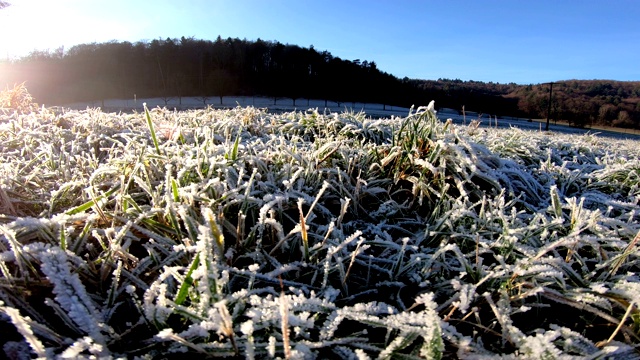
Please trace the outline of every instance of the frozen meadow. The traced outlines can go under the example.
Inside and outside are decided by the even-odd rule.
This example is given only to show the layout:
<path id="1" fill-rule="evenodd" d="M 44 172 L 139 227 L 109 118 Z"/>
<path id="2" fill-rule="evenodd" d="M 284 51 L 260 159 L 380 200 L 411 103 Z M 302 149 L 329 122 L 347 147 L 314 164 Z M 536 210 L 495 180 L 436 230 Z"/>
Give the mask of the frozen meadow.
<path id="1" fill-rule="evenodd" d="M 7 358 L 168 358 L 189 355 L 218 357 L 310 359 L 527 358 L 532 359 L 599 358 L 640 359 L 640 256 L 640 148 L 637 141 L 508 129 L 478 128 L 478 122 L 463 126 L 437 117 L 432 104 L 401 116 L 373 119 L 360 112 L 324 113 L 312 110 L 275 114 L 253 107 L 177 111 L 160 108 L 130 114 L 107 113 L 94 109 L 54 112 L 45 108 L 24 113 L 0 111 L 0 345 Z"/>
<path id="2" fill-rule="evenodd" d="M 279 98 L 255 96 L 225 96 L 221 99 L 217 97 L 181 97 L 130 99 L 107 99 L 100 101 L 69 103 L 64 105 L 62 109 L 84 110 L 88 108 L 100 108 L 106 112 L 130 112 L 142 110 L 142 104 L 147 104 L 148 108 L 163 107 L 178 111 L 200 109 L 208 107 L 219 109 L 228 109 L 238 107 L 254 107 L 266 110 L 271 113 L 281 113 L 317 109 L 319 113 L 324 115 L 337 112 L 364 112 L 368 116 L 375 118 L 405 117 L 409 113 L 409 108 L 372 103 L 352 102 L 338 102 L 329 100 L 309 99 L 301 99 Z M 460 110 L 441 108 L 438 113 L 441 120 L 452 119 L 454 124 L 463 125 L 468 125 L 476 119 L 481 127 L 507 128 L 516 127 L 523 130 L 544 131 L 547 124 L 523 118 L 506 117 L 469 111 L 463 114 Z M 636 129 L 626 129 L 580 128 L 570 126 L 551 120 L 549 131 L 571 134 L 594 134 L 621 139 L 627 139 L 640 140 L 640 132 Z"/>

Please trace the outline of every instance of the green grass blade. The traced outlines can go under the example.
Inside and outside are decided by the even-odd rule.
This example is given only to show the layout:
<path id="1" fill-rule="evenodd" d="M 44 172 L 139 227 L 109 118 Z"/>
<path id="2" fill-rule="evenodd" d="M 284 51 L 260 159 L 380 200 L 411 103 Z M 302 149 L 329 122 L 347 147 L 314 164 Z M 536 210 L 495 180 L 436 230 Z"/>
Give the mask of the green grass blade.
<path id="1" fill-rule="evenodd" d="M 66 215 L 72 215 L 76 214 L 81 213 L 89 209 L 93 206 L 99 201 L 111 195 L 120 188 L 120 184 L 118 184 L 102 195 L 98 196 L 95 200 L 91 200 L 86 202 L 85 203 L 78 206 L 65 212 Z"/>
<path id="2" fill-rule="evenodd" d="M 65 233 L 65 229 L 64 225 L 61 225 L 60 228 L 60 247 L 64 250 L 66 251 L 67 249 L 67 245 Z"/>
<path id="3" fill-rule="evenodd" d="M 234 144 L 229 154 L 226 154 L 225 157 L 228 160 L 233 161 L 237 160 L 238 152 L 240 137 L 240 131 L 238 131 L 238 133 L 235 139 Z"/>
<path id="4" fill-rule="evenodd" d="M 175 202 L 178 202 L 179 200 L 179 196 L 177 184 L 178 183 L 174 180 L 176 179 L 171 179 L 171 183 L 173 198 Z"/>
<path id="5" fill-rule="evenodd" d="M 174 301 L 177 305 L 181 305 L 185 301 L 188 294 L 189 287 L 193 285 L 193 280 L 192 275 L 195 270 L 199 264 L 199 257 L 200 255 L 199 252 L 193 260 L 185 277 L 184 281 L 181 285 L 177 294 Z"/>
<path id="6" fill-rule="evenodd" d="M 144 106 L 145 114 L 147 122 L 151 135 L 154 146 L 158 155 L 162 155 L 159 146 L 156 134 L 150 114 L 145 102 Z"/>

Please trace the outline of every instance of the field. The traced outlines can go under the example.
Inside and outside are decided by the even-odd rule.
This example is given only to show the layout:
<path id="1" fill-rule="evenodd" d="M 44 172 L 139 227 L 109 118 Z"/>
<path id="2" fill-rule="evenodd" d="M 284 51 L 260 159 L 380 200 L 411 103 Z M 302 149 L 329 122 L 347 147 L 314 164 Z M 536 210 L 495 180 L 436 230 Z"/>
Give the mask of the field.
<path id="1" fill-rule="evenodd" d="M 273 98 L 254 96 L 224 96 L 221 102 L 218 97 L 185 97 L 130 99 L 107 99 L 103 101 L 84 102 L 64 104 L 63 109 L 83 110 L 89 108 L 100 108 L 106 112 L 125 112 L 140 111 L 144 102 L 149 108 L 158 107 L 165 107 L 179 111 L 204 108 L 208 106 L 219 109 L 229 109 L 237 106 L 248 107 L 267 108 L 270 113 L 280 113 L 297 111 L 315 108 L 322 114 L 336 112 L 364 112 L 373 118 L 404 117 L 409 113 L 409 108 L 385 105 L 377 103 L 343 102 L 328 101 L 316 99 L 297 99 L 295 103 L 289 98 Z M 506 117 L 469 111 L 464 114 L 459 110 L 442 108 L 438 112 L 440 119 L 452 119 L 454 124 L 467 125 L 474 120 L 478 120 L 481 127 L 509 128 L 514 127 L 525 130 L 541 131 L 546 128 L 546 119 L 537 119 L 530 121 L 525 118 Z M 584 128 L 570 126 L 566 121 L 558 121 L 554 119 L 550 123 L 549 131 L 578 135 L 583 134 L 594 134 L 621 139 L 627 139 L 640 140 L 640 134 L 638 130 L 599 126 L 588 126 Z"/>
<path id="2" fill-rule="evenodd" d="M 57 113 L 44 108 L 0 113 L 0 343 L 8 358 L 178 358 L 188 353 L 200 357 L 344 359 L 489 358 L 640 358 L 640 250 L 640 148 L 637 141 L 506 129 L 479 128 L 475 122 L 465 127 L 438 119 L 432 103 L 401 117 L 372 119 L 361 113 L 322 113 L 312 110 L 274 114 L 252 107 L 175 111 L 158 108 L 130 114 L 105 113 L 95 109 Z"/>

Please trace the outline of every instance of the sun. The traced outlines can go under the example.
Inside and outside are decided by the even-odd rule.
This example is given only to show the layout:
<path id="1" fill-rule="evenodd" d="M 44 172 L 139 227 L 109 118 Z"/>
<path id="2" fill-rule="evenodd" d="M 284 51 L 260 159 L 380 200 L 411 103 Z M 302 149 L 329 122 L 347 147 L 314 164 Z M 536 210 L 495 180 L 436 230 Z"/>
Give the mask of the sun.
<path id="1" fill-rule="evenodd" d="M 61 47 L 69 48 L 71 46 L 84 43 L 103 42 L 119 38 L 126 29 L 117 19 L 105 17 L 99 8 L 106 5 L 103 3 L 74 0 L 21 0 L 10 2 L 10 5 L 0 11 L 0 32 L 4 36 L 0 37 L 0 58 L 14 58 L 24 56 L 35 50 L 44 51 L 53 51 Z"/>

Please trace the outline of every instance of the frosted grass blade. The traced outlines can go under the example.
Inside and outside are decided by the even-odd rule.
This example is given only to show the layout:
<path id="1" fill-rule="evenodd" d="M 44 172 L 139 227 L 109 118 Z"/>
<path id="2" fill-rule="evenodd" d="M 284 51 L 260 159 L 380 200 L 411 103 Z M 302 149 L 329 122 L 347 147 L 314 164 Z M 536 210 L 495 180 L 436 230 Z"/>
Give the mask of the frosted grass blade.
<path id="1" fill-rule="evenodd" d="M 66 215 L 72 215 L 80 213 L 85 211 L 89 209 L 95 205 L 97 205 L 97 202 L 103 199 L 108 197 L 114 193 L 120 188 L 120 184 L 118 184 L 112 188 L 105 193 L 97 197 L 93 200 L 88 201 L 83 204 L 76 207 L 65 212 Z"/>

